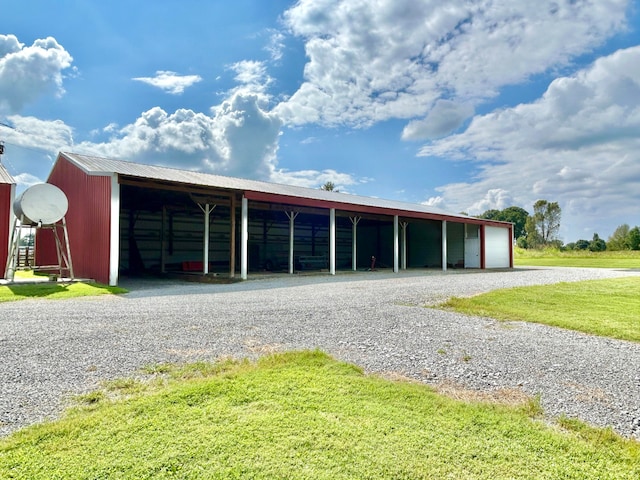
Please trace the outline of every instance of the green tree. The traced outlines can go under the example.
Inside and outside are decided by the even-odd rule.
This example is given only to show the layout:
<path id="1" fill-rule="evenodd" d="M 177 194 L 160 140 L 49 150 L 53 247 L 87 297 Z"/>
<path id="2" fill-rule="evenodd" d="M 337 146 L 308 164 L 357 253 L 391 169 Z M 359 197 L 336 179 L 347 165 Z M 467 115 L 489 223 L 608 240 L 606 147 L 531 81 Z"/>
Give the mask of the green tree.
<path id="1" fill-rule="evenodd" d="M 533 217 L 529 216 L 526 221 L 525 226 L 525 235 L 527 248 L 540 248 L 543 244 L 542 239 L 536 227 L 535 221 Z"/>
<path id="2" fill-rule="evenodd" d="M 548 245 L 554 242 L 557 238 L 560 226 L 561 212 L 561 208 L 557 202 L 549 202 L 546 200 L 537 200 L 534 205 L 534 213 L 532 217 L 536 231 L 539 236 L 542 245 Z M 531 233 L 527 228 L 527 234 Z"/>
<path id="3" fill-rule="evenodd" d="M 500 220 L 514 223 L 514 237 L 517 239 L 525 235 L 525 229 L 526 221 L 530 214 L 524 209 L 520 207 L 514 206 L 505 208 L 501 213 L 501 216 Z"/>
<path id="4" fill-rule="evenodd" d="M 628 235 L 629 241 L 629 245 L 632 250 L 640 250 L 640 227 L 636 226 L 630 230 Z"/>
<path id="5" fill-rule="evenodd" d="M 595 252 L 604 251 L 607 249 L 607 245 L 605 241 L 599 237 L 598 233 L 594 233 L 592 241 L 589 244 L 589 250 Z"/>
<path id="6" fill-rule="evenodd" d="M 581 239 L 576 242 L 575 243 L 575 250 L 586 250 L 589 248 L 590 244 L 590 242 L 586 240 L 582 239 Z"/>
<path id="7" fill-rule="evenodd" d="M 621 250 L 625 250 L 630 249 L 630 243 L 629 238 L 630 228 L 628 224 L 623 224 L 618 226 L 612 235 L 608 238 L 607 243 L 607 249 L 616 251 Z"/>
<path id="8" fill-rule="evenodd" d="M 501 211 L 496 209 L 489 209 L 482 213 L 478 218 L 493 220 L 501 220 Z"/>
<path id="9" fill-rule="evenodd" d="M 340 191 L 335 189 L 335 185 L 333 182 L 329 181 L 328 180 L 325 184 L 320 187 L 321 190 L 330 191 L 335 191 L 337 192 Z"/>

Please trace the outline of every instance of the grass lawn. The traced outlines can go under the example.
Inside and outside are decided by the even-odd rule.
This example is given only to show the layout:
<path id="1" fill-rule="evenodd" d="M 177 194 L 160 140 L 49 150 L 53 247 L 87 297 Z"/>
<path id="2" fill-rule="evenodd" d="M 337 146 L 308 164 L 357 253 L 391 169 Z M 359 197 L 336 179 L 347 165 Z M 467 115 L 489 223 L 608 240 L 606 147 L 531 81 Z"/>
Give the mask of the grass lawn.
<path id="1" fill-rule="evenodd" d="M 552 249 L 536 250 L 528 250 L 517 248 L 514 251 L 514 266 L 557 266 L 595 268 L 640 268 L 640 251 L 607 251 L 601 252 L 579 251 L 561 251 Z"/>
<path id="2" fill-rule="evenodd" d="M 16 284 L 0 286 L 0 302 L 23 300 L 29 298 L 36 298 L 59 299 L 76 297 L 126 293 L 127 290 L 117 287 L 112 287 L 94 283 L 88 283 L 80 282 L 65 284 L 54 282 L 43 281 L 38 283 L 30 284 Z M 32 272 L 24 271 L 18 271 L 15 276 L 19 279 L 24 279 L 37 278 Z"/>
<path id="3" fill-rule="evenodd" d="M 454 297 L 440 306 L 471 315 L 490 317 L 502 320 L 517 320 L 535 322 L 613 338 L 640 342 L 640 277 L 626 277 L 617 279 L 599 280 L 528 287 L 521 287 L 498 290 L 468 298 L 460 298 Z"/>
<path id="4" fill-rule="evenodd" d="M 442 478 L 471 479 L 583 478 L 640 479 L 640 443 L 618 437 L 609 430 L 592 429 L 579 422 L 564 420 L 553 428 L 532 417 L 540 411 L 535 400 L 514 406 L 483 403 L 466 403 L 441 396 L 425 385 L 403 381 L 391 381 L 363 374 L 357 367 L 336 361 L 320 352 L 292 352 L 261 358 L 257 363 L 227 361 L 215 365 L 197 364 L 184 367 L 161 365 L 149 368 L 149 372 L 163 372 L 165 376 L 144 384 L 133 380 L 110 382 L 103 391 L 83 396 L 84 405 L 71 410 L 62 420 L 29 428 L 0 441 L 0 478 L 57 479 L 93 478 L 196 478 L 398 479 Z"/>

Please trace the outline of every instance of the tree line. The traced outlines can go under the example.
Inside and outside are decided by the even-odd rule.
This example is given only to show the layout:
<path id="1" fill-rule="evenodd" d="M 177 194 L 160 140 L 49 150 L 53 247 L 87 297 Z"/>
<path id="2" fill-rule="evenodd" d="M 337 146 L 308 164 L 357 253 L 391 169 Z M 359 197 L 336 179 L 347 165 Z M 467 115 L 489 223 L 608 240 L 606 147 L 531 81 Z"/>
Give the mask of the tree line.
<path id="1" fill-rule="evenodd" d="M 546 200 L 537 200 L 533 206 L 533 215 L 521 207 L 511 206 L 502 210 L 490 209 L 481 214 L 478 218 L 510 222 L 514 223 L 514 236 L 519 247 L 529 249 L 552 247 L 564 250 L 589 250 L 593 251 L 616 250 L 640 250 L 640 227 L 636 226 L 632 228 L 627 224 L 619 225 L 606 242 L 595 232 L 591 240 L 581 239 L 575 242 L 564 244 L 558 237 L 561 218 L 561 208 L 557 202 L 550 202 Z"/>

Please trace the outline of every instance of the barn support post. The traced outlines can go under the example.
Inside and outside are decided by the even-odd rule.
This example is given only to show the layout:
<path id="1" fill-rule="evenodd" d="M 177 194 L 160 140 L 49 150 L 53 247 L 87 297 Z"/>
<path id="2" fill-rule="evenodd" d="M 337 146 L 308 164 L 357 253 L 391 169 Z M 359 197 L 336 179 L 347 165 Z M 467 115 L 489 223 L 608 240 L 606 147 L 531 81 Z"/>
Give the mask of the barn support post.
<path id="1" fill-rule="evenodd" d="M 442 252 L 442 270 L 445 271 L 447 270 L 447 221 L 443 219 L 442 224 L 442 246 L 441 244 Z"/>
<path id="2" fill-rule="evenodd" d="M 393 219 L 394 239 L 394 250 L 393 254 L 394 258 L 394 264 L 393 269 L 394 273 L 398 273 L 399 269 L 399 222 L 398 215 L 394 215 Z"/>
<path id="3" fill-rule="evenodd" d="M 109 286 L 116 286 L 118 282 L 120 247 L 120 186 L 118 182 L 117 174 L 111 175 L 111 189 L 110 212 L 110 225 L 109 280 Z"/>
<path id="4" fill-rule="evenodd" d="M 289 219 L 289 257 L 288 270 L 289 274 L 294 274 L 294 236 L 295 220 L 298 215 L 298 212 L 290 211 L 292 212 L 285 212 L 285 213 Z"/>
<path id="5" fill-rule="evenodd" d="M 160 246 L 161 250 L 160 257 L 160 269 L 162 274 L 166 273 L 166 269 L 165 265 L 166 261 L 166 222 L 167 212 L 166 205 L 163 205 L 162 208 L 161 222 L 160 239 Z"/>
<path id="6" fill-rule="evenodd" d="M 336 223 L 335 208 L 330 208 L 330 212 L 329 239 L 329 264 L 330 275 L 336 275 Z"/>
<path id="7" fill-rule="evenodd" d="M 358 216 L 349 217 L 352 224 L 352 270 L 357 272 L 357 226 L 360 221 L 362 217 Z"/>
<path id="8" fill-rule="evenodd" d="M 248 274 L 248 202 L 247 198 L 243 195 L 241 203 L 241 279 L 246 281 Z"/>
<path id="9" fill-rule="evenodd" d="M 210 215 L 212 211 L 216 208 L 216 205 L 211 205 L 207 203 L 203 205 L 198 203 L 199 208 L 203 211 L 204 217 L 204 224 L 203 247 L 203 274 L 206 275 L 209 273 L 209 257 L 210 235 Z"/>
<path id="10" fill-rule="evenodd" d="M 402 231 L 402 246 L 401 267 L 402 271 L 407 269 L 407 228 L 409 223 L 403 220 L 400 224 Z"/>
<path id="11" fill-rule="evenodd" d="M 229 276 L 231 278 L 235 278 L 236 247 L 236 195 L 232 194 L 230 197 L 230 256 L 229 263 L 230 267 Z"/>

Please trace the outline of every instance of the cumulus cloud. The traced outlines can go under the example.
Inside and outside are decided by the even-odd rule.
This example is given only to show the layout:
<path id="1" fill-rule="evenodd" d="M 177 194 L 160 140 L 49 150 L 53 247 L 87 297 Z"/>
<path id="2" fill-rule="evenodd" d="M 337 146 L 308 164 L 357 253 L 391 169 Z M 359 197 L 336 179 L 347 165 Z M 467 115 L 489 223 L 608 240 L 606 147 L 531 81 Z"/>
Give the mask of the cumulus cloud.
<path id="1" fill-rule="evenodd" d="M 102 143 L 83 142 L 74 146 L 74 151 L 121 158 L 146 163 L 158 163 L 183 168 L 258 179 L 268 179 L 275 168 L 279 134 L 282 123 L 278 117 L 262 108 L 261 98 L 257 95 L 235 93 L 231 97 L 212 109 L 211 115 L 182 108 L 170 114 L 157 106 L 145 112 L 134 122 L 114 131 L 112 126 L 113 137 Z"/>
<path id="2" fill-rule="evenodd" d="M 27 173 L 21 173 L 13 177 L 15 180 L 18 187 L 23 187 L 27 188 L 39 183 L 43 183 L 43 180 L 31 174 Z"/>
<path id="3" fill-rule="evenodd" d="M 438 136 L 448 128 L 459 127 L 463 113 L 472 114 L 472 109 L 452 111 L 443 117 L 445 105 L 437 101 L 450 100 L 459 105 L 471 105 L 496 95 L 500 87 L 521 82 L 532 75 L 566 63 L 568 59 L 589 50 L 623 27 L 628 0 L 613 0 L 609 2 L 580 2 L 558 1 L 534 2 L 469 2 L 465 0 L 379 0 L 373 4 L 368 0 L 300 0 L 283 15 L 284 21 L 292 34 L 304 39 L 308 60 L 304 72 L 305 81 L 291 97 L 276 108 L 278 112 L 288 124 L 319 123 L 330 126 L 340 125 L 363 126 L 391 118 L 427 117 L 408 126 L 404 134 L 407 139 Z"/>
<path id="4" fill-rule="evenodd" d="M 133 80 L 142 82 L 161 89 L 168 93 L 175 95 L 178 95 L 183 93 L 185 89 L 203 80 L 199 75 L 180 75 L 172 71 L 157 71 L 155 77 L 135 77 Z"/>
<path id="5" fill-rule="evenodd" d="M 11 113 L 17 113 L 22 110 L 25 105 L 35 100 L 42 95 L 52 93 L 59 96 L 64 93 L 62 72 L 71 66 L 73 60 L 71 56 L 54 38 L 50 37 L 35 40 L 32 46 L 26 46 L 18 41 L 16 35 L 0 35 L 0 112 Z"/>
<path id="6" fill-rule="evenodd" d="M 640 130 L 640 46 L 621 50 L 597 60 L 590 66 L 572 75 L 555 79 L 541 98 L 533 102 L 475 117 L 465 132 L 435 141 L 421 149 L 420 154 L 424 156 L 474 162 L 479 169 L 477 181 L 447 185 L 438 190 L 445 200 L 459 208 L 475 213 L 491 208 L 503 208 L 506 203 L 516 204 L 530 209 L 535 200 L 542 198 L 560 202 L 564 212 L 565 234 L 573 238 L 592 234 L 593 225 L 605 221 L 611 233 L 618 223 L 628 223 L 637 217 L 637 206 L 640 202 L 640 138 L 637 134 Z M 461 203 L 461 199 L 474 199 L 471 204 Z"/>
<path id="7" fill-rule="evenodd" d="M 473 108 L 469 105 L 461 105 L 448 100 L 437 100 L 424 119 L 411 121 L 403 130 L 402 137 L 405 140 L 423 140 L 439 138 L 448 134 L 456 130 L 462 126 L 463 122 L 473 114 Z"/>
<path id="8" fill-rule="evenodd" d="M 358 179 L 350 174 L 338 172 L 332 169 L 318 170 L 312 170 L 290 171 L 283 169 L 278 169 L 273 172 L 271 176 L 271 180 L 277 183 L 295 185 L 310 188 L 318 188 L 324 185 L 328 182 L 333 182 L 335 189 L 348 194 L 349 187 L 358 184 L 365 183 L 368 179 Z"/>

